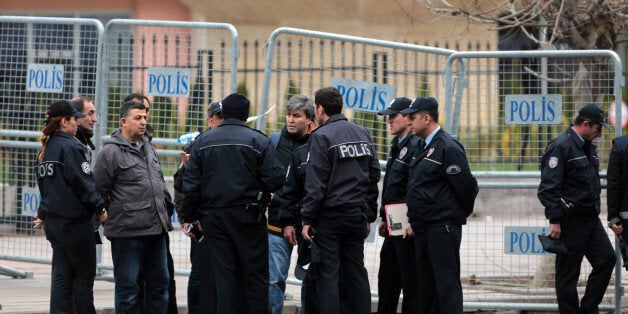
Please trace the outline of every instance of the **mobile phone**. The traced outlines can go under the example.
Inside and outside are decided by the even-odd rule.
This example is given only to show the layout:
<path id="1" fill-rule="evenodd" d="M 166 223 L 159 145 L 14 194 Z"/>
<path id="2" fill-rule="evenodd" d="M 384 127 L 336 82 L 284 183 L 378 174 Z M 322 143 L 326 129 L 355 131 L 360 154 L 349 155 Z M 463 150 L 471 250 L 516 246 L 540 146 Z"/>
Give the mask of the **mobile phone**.
<path id="1" fill-rule="evenodd" d="M 187 227 L 186 232 L 191 233 L 194 235 L 194 240 L 198 242 L 201 242 L 204 238 L 204 233 L 197 228 L 194 224 L 190 223 Z"/>

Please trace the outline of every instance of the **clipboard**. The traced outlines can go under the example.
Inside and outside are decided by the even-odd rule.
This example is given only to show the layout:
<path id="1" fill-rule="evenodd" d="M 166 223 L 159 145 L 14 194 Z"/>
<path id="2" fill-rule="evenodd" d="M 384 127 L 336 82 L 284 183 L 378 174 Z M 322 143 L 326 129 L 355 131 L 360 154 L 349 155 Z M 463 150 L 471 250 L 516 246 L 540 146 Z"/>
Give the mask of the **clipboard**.
<path id="1" fill-rule="evenodd" d="M 397 204 L 389 204 L 384 206 L 385 213 L 387 221 L 387 228 L 389 236 L 403 236 L 403 230 L 409 223 L 407 215 L 408 208 L 406 203 L 399 203 Z"/>

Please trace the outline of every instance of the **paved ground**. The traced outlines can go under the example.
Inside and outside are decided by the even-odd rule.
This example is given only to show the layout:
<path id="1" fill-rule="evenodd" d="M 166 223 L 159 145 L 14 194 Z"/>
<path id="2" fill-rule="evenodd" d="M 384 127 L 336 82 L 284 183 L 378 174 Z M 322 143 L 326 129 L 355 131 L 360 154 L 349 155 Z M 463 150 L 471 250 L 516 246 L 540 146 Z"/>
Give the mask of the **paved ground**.
<path id="1" fill-rule="evenodd" d="M 48 313 L 50 285 L 50 265 L 7 261 L 0 261 L 0 266 L 32 272 L 32 278 L 16 279 L 6 276 L 0 276 L 0 313 L 4 314 L 21 313 Z M 485 300 L 494 299 L 500 299 L 504 302 L 508 302 L 508 295 L 512 296 L 510 302 L 520 301 L 531 295 L 538 295 L 539 291 L 532 289 L 522 289 L 496 284 L 485 283 L 485 285 L 465 286 L 465 298 L 476 298 L 476 301 L 480 301 L 479 295 L 484 296 Z M 105 314 L 114 313 L 114 283 L 97 279 L 94 290 L 95 305 L 98 313 Z M 286 301 L 284 313 L 297 314 L 300 300 L 300 287 L 296 285 L 288 285 L 288 292 L 294 296 L 293 300 Z M 186 313 L 186 294 L 187 278 L 183 276 L 177 276 L 177 299 L 181 313 Z M 479 310 L 475 307 L 466 310 L 466 312 L 522 313 L 557 313 L 554 311 L 524 311 L 506 310 L 495 311 Z M 549 298 L 553 298 L 551 290 L 545 292 Z M 377 299 L 373 298 L 373 307 L 376 308 Z M 613 293 L 615 287 L 610 287 L 608 293 Z M 626 306 L 622 312 L 628 312 Z"/>
<path id="2" fill-rule="evenodd" d="M 528 302 L 543 305 L 535 310 L 540 310 L 555 302 L 554 288 L 548 287 L 534 287 L 533 278 L 544 277 L 553 272 L 553 266 L 545 267 L 544 259 L 551 257 L 538 255 L 512 255 L 504 252 L 511 237 L 504 237 L 505 226 L 536 226 L 545 225 L 545 221 L 537 217 L 517 216 L 492 217 L 487 214 L 474 219 L 463 229 L 464 235 L 461 251 L 462 276 L 465 305 L 468 311 L 487 310 L 486 304 L 491 304 L 491 308 L 505 308 L 509 305 Z M 0 274 L 9 267 L 33 273 L 32 278 L 16 279 L 4 275 L 0 275 L 0 314 L 11 313 L 48 313 L 51 265 L 8 261 L 6 256 L 26 256 L 30 258 L 46 260 L 50 258 L 50 247 L 42 234 L 29 235 L 12 233 L 4 235 L 0 231 Z M 100 313 L 113 313 L 114 297 L 114 286 L 112 282 L 98 280 L 95 284 L 94 294 L 96 307 Z M 189 239 L 182 237 L 179 229 L 170 234 L 171 244 L 177 268 L 182 270 L 189 269 Z M 379 267 L 379 250 L 381 246 L 381 238 L 376 237 L 374 242 L 365 245 L 365 264 L 368 270 L 372 289 L 377 290 L 377 271 Z M 177 298 L 181 313 L 185 313 L 187 276 L 177 276 Z M 290 284 L 287 289 L 295 298 L 286 302 L 285 313 L 295 313 L 297 307 L 300 303 L 300 286 Z M 607 306 L 612 305 L 615 288 L 613 279 L 603 303 Z M 591 268 L 584 261 L 582 273 L 587 274 Z M 103 256 L 103 264 L 110 264 L 110 257 L 108 253 Z M 628 282 L 628 272 L 622 271 L 622 282 Z M 108 252 L 109 243 L 106 239 L 104 252 Z M 289 277 L 293 276 L 294 265 L 291 265 Z M 503 311 L 499 313 L 519 313 L 516 311 Z M 373 306 L 376 306 L 377 299 L 373 297 Z M 296 249 L 292 261 L 296 261 Z M 627 304 L 628 300 L 623 300 L 622 304 Z M 587 278 L 582 275 L 581 282 Z M 628 313 L 628 307 L 623 311 Z"/>
<path id="3" fill-rule="evenodd" d="M 50 265 L 7 261 L 0 261 L 0 265 L 14 269 L 25 270 L 32 273 L 32 278 L 16 279 L 9 276 L 4 276 L 0 275 L 0 313 L 4 314 L 21 313 L 49 313 L 50 275 Z M 95 306 L 98 313 L 114 313 L 114 283 L 101 280 L 96 280 L 94 288 L 94 292 Z M 177 290 L 177 302 L 181 313 L 187 313 L 187 308 L 186 292 L 187 286 L 187 277 L 183 276 L 176 276 Z M 294 300 L 286 301 L 286 308 L 283 313 L 295 313 L 300 300 L 300 286 L 292 285 L 288 285 L 288 291 L 295 296 Z"/>

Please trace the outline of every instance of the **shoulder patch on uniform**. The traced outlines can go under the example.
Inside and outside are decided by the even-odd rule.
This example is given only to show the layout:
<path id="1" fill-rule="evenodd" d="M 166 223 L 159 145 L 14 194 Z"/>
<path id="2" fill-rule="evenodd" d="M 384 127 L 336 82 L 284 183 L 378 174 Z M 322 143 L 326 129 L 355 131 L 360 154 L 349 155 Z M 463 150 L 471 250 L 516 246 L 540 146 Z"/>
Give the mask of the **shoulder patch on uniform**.
<path id="1" fill-rule="evenodd" d="M 407 147 L 403 147 L 400 152 L 399 155 L 399 157 L 400 159 L 404 157 L 406 154 L 408 150 Z"/>
<path id="2" fill-rule="evenodd" d="M 549 158 L 548 165 L 551 169 L 555 168 L 558 164 L 558 158 L 554 156 L 553 156 Z"/>
<path id="3" fill-rule="evenodd" d="M 446 173 L 450 175 L 457 174 L 461 172 L 463 170 L 457 165 L 451 165 L 446 169 Z"/>
<path id="4" fill-rule="evenodd" d="M 81 165 L 82 171 L 86 174 L 90 174 L 92 170 L 91 171 L 91 167 L 89 163 L 87 162 L 83 162 Z"/>

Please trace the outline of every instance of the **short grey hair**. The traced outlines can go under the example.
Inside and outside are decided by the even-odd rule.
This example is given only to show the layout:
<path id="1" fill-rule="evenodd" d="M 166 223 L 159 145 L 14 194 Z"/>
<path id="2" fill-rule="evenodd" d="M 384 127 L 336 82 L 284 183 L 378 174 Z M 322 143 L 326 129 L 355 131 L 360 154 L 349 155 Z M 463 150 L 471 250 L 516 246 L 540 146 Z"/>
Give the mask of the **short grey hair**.
<path id="1" fill-rule="evenodd" d="M 298 110 L 302 110 L 308 119 L 314 121 L 314 104 L 313 100 L 305 95 L 301 94 L 298 94 L 293 96 L 288 100 L 286 109 L 286 113 L 289 114 L 293 112 Z"/>

